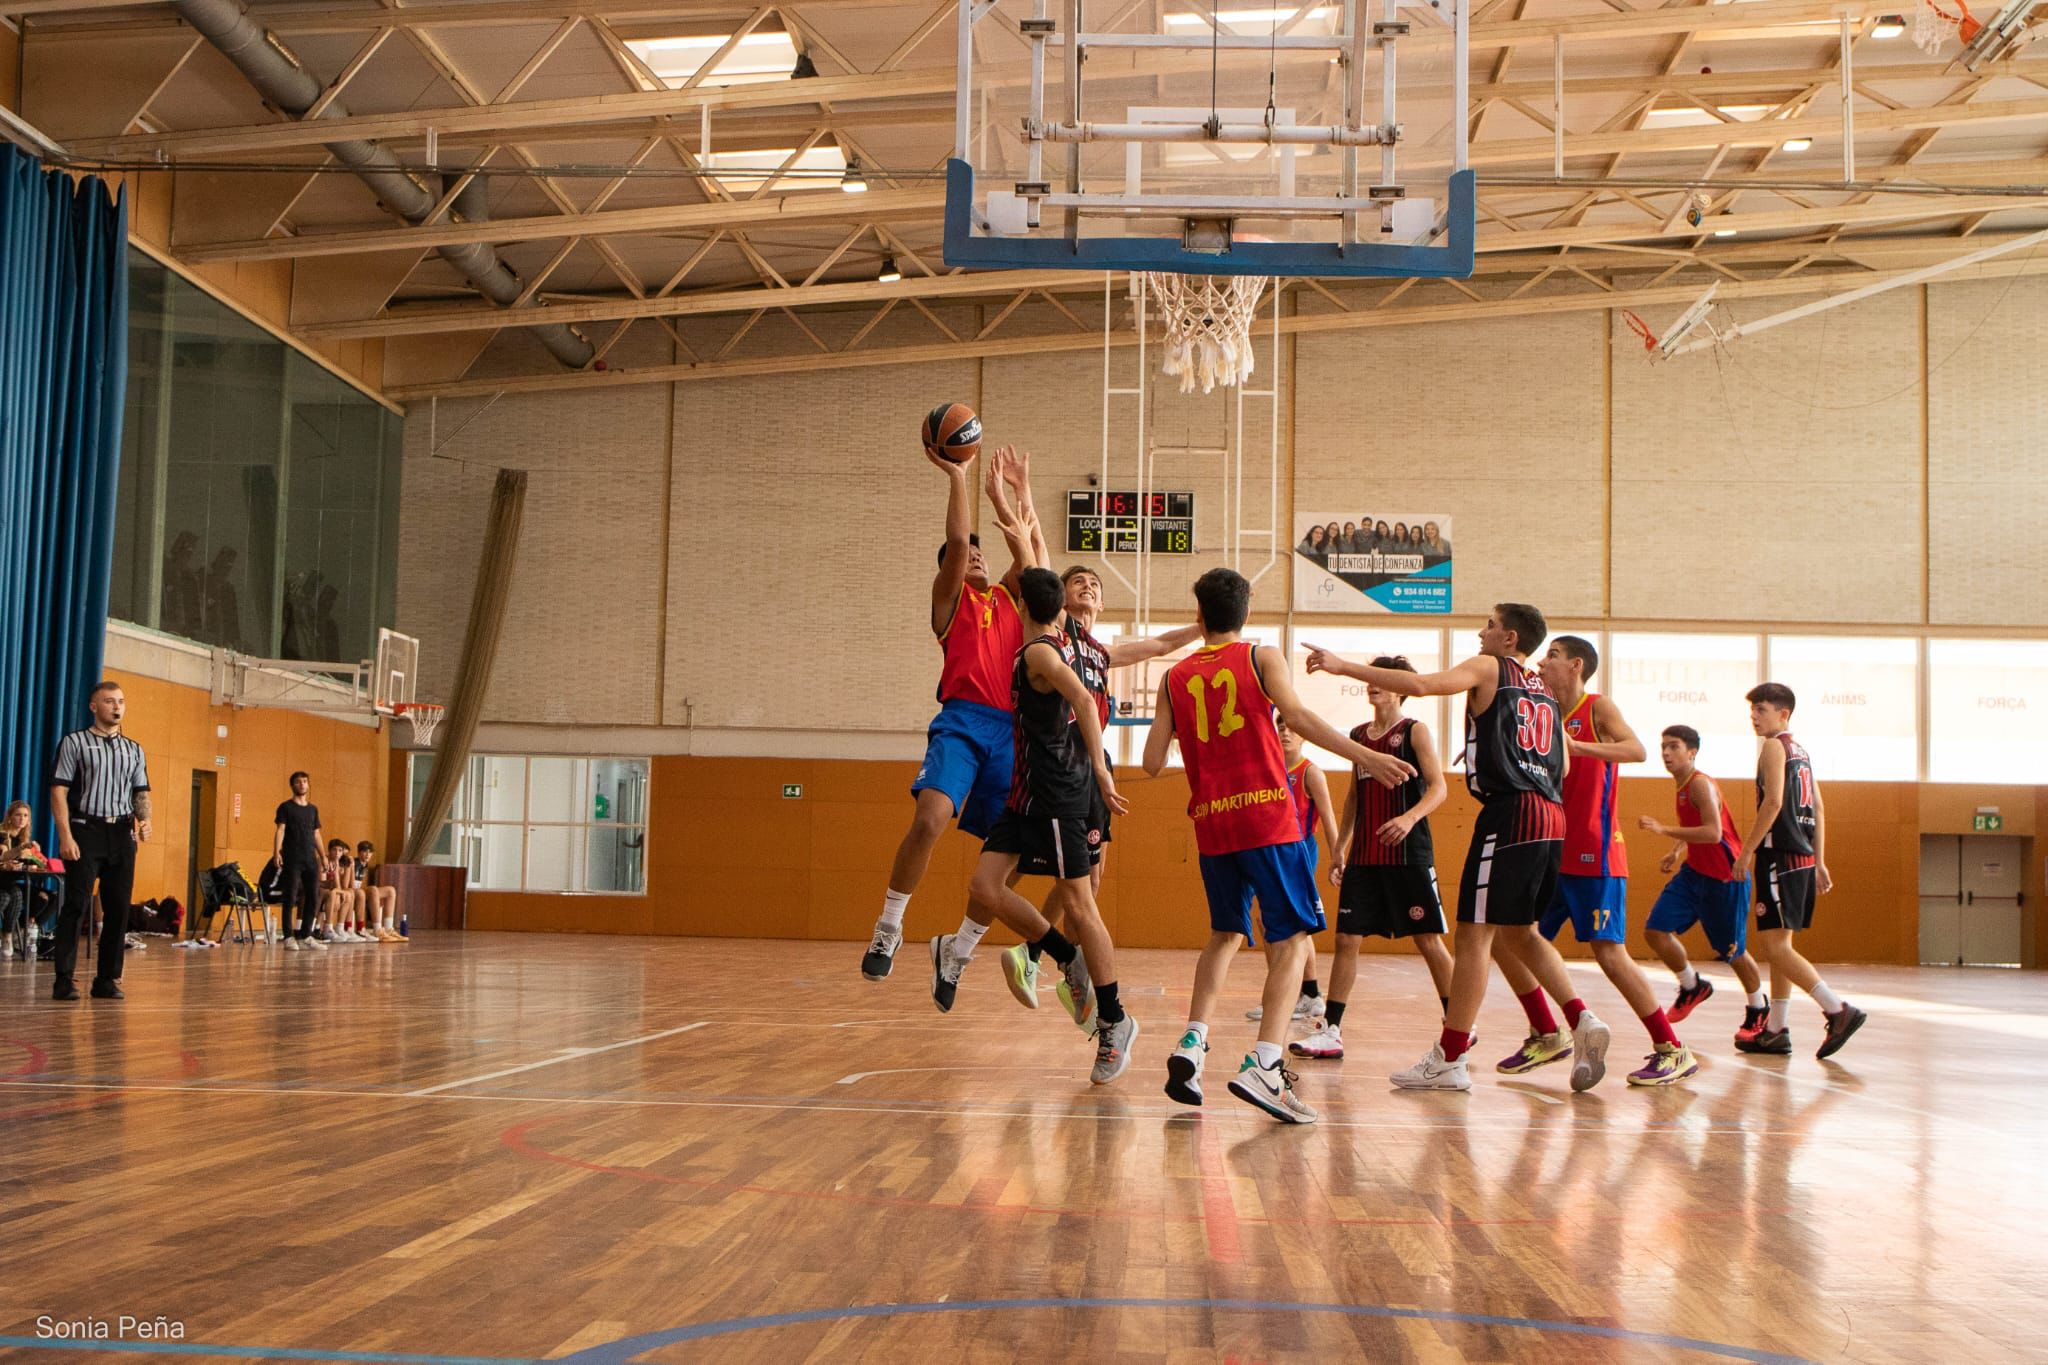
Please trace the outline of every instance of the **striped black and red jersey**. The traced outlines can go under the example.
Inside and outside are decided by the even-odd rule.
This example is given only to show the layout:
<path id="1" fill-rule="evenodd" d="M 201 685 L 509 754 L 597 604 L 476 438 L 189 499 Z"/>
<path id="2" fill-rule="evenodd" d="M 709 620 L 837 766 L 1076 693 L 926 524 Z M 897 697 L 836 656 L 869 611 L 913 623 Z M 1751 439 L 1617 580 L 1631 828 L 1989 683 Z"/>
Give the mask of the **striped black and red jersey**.
<path id="1" fill-rule="evenodd" d="M 1095 781 L 1092 765 L 1074 726 L 1071 707 L 1061 692 L 1041 692 L 1031 683 L 1027 659 L 1031 647 L 1043 642 L 1067 658 L 1068 642 L 1060 632 L 1049 632 L 1033 639 L 1017 651 L 1012 671 L 1011 698 L 1013 714 L 1013 779 L 1005 808 L 1018 814 L 1061 818 L 1086 816 L 1090 811 Z"/>
<path id="2" fill-rule="evenodd" d="M 1431 866 L 1434 862 L 1433 841 L 1427 816 L 1417 821 L 1406 838 L 1399 845 L 1387 846 L 1378 839 L 1379 828 L 1419 804 L 1427 788 L 1416 754 L 1413 737 L 1414 718 L 1403 717 L 1376 739 L 1370 734 L 1370 724 L 1355 727 L 1348 736 L 1363 747 L 1404 760 L 1418 771 L 1395 788 L 1387 788 L 1354 768 L 1355 822 L 1350 845 L 1349 864 L 1355 866 Z"/>
<path id="3" fill-rule="evenodd" d="M 1064 619 L 1063 626 L 1069 645 L 1065 652 L 1068 662 L 1096 703 L 1099 722 L 1106 728 L 1111 717 L 1112 701 L 1109 690 L 1110 674 L 1110 658 L 1107 648 L 1069 615 Z"/>
<path id="4" fill-rule="evenodd" d="M 1809 754 L 1788 731 L 1775 736 L 1784 749 L 1784 790 L 1779 812 L 1763 839 L 1760 852 L 1766 852 L 1781 866 L 1809 866 L 1815 861 L 1813 840 L 1817 825 L 1817 806 L 1815 782 Z M 1756 783 L 1759 802 L 1763 801 L 1766 787 L 1763 773 L 1760 768 Z"/>
<path id="5" fill-rule="evenodd" d="M 1558 702 L 1538 675 L 1514 659 L 1500 656 L 1495 697 L 1485 711 L 1474 715 L 1468 701 L 1465 752 L 1466 781 L 1471 794 L 1484 802 L 1510 799 L 1526 793 L 1560 806 L 1557 821 L 1561 836 L 1563 820 L 1561 806 L 1565 751 Z"/>

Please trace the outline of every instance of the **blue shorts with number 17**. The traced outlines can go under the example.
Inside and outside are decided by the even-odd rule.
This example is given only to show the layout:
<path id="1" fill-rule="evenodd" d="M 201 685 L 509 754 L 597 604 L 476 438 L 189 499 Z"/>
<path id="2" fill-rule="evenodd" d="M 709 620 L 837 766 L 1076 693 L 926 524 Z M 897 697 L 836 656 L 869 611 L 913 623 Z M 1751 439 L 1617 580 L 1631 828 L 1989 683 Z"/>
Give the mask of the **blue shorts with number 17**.
<path id="1" fill-rule="evenodd" d="M 1582 943 L 1606 942 L 1626 943 L 1627 879 L 1622 877 L 1577 876 L 1568 874 L 1557 876 L 1555 898 L 1538 923 L 1545 939 L 1555 940 L 1567 918 L 1572 923 L 1576 939 Z"/>

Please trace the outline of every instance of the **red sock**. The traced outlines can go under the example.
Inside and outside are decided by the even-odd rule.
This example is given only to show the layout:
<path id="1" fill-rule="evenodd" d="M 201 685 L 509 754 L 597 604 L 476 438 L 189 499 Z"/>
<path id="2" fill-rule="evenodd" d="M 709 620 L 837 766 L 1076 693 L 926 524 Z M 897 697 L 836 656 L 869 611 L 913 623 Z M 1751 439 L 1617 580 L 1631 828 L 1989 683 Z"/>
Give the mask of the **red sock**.
<path id="1" fill-rule="evenodd" d="M 1669 1044 L 1675 1047 L 1679 1045 L 1679 1041 L 1667 1018 L 1664 1008 L 1660 1007 L 1649 1014 L 1642 1016 L 1642 1020 L 1654 1044 Z"/>
<path id="2" fill-rule="evenodd" d="M 1539 987 L 1517 997 L 1524 1010 L 1533 1031 L 1542 1034 L 1557 1032 L 1557 1024 Z"/>
<path id="3" fill-rule="evenodd" d="M 1440 1045 L 1447 1062 L 1455 1062 L 1469 1049 L 1473 1040 L 1472 1034 L 1451 1029 L 1447 1027 L 1441 1031 Z"/>
<path id="4" fill-rule="evenodd" d="M 1576 1029 L 1581 1017 L 1586 1011 L 1582 1001 L 1575 997 L 1563 1003 L 1567 1028 Z"/>

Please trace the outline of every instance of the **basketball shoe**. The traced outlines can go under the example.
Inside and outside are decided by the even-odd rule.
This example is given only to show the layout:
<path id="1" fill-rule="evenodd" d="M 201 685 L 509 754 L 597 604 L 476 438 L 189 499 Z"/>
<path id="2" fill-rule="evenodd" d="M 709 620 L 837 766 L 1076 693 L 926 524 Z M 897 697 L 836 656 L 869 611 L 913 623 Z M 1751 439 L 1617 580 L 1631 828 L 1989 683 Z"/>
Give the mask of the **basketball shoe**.
<path id="1" fill-rule="evenodd" d="M 1768 1008 L 1746 1005 L 1742 1022 L 1734 1036 L 1734 1041 L 1738 1050 L 1747 1050 L 1744 1045 L 1753 1041 L 1766 1025 L 1768 1017 Z"/>
<path id="2" fill-rule="evenodd" d="M 1788 1029 L 1771 1030 L 1766 1022 L 1746 1043 L 1738 1039 L 1736 1046 L 1742 1052 L 1766 1055 L 1789 1055 L 1793 1049 Z"/>
<path id="3" fill-rule="evenodd" d="M 892 927 L 878 924 L 862 960 L 861 971 L 864 978 L 874 981 L 886 979 L 891 973 L 894 957 L 901 945 L 903 936 L 900 927 Z"/>
<path id="4" fill-rule="evenodd" d="M 1840 1010 L 1824 1016 L 1826 1020 L 1826 1035 L 1816 1054 L 1816 1058 L 1825 1059 L 1837 1052 L 1862 1025 L 1868 1017 L 1866 1012 L 1844 1001 Z"/>
<path id="5" fill-rule="evenodd" d="M 1431 1089 L 1469 1091 L 1472 1086 L 1464 1054 L 1455 1061 L 1447 1061 L 1440 1042 L 1433 1045 L 1430 1052 L 1416 1064 L 1391 1076 L 1390 1080 L 1397 1088 L 1427 1090 Z"/>
<path id="6" fill-rule="evenodd" d="M 1572 1036 L 1562 1031 L 1547 1033 L 1531 1033 L 1516 1052 L 1496 1064 L 1496 1071 L 1505 1074 L 1522 1074 L 1544 1065 L 1571 1057 L 1573 1053 Z"/>
<path id="7" fill-rule="evenodd" d="M 1201 1078 L 1208 1046 L 1199 1033 L 1190 1028 L 1183 1035 L 1178 1048 L 1168 1059 L 1165 1092 L 1168 1097 L 1181 1104 L 1200 1106 L 1204 1099 Z"/>
<path id="8" fill-rule="evenodd" d="M 1699 1070 L 1699 1062 L 1688 1046 L 1658 1043 L 1643 1067 L 1628 1075 L 1628 1083 L 1633 1086 L 1655 1086 L 1668 1085 L 1690 1077 Z"/>
<path id="9" fill-rule="evenodd" d="M 1698 1006 L 1713 995 L 1715 988 L 1711 981 L 1702 976 L 1697 978 L 1693 987 L 1680 989 L 1673 1003 L 1666 1011 L 1667 1019 L 1674 1024 L 1681 1022 Z"/>
<path id="10" fill-rule="evenodd" d="M 1140 1030 L 1135 1016 L 1126 1013 L 1123 1018 L 1112 1024 L 1101 1025 L 1097 1031 L 1097 1056 L 1090 1077 L 1091 1083 L 1098 1085 L 1108 1084 L 1122 1075 L 1130 1064 L 1130 1047 Z"/>
<path id="11" fill-rule="evenodd" d="M 932 998 L 940 1012 L 949 1012 L 953 1005 L 961 972 L 966 962 L 955 957 L 953 950 L 956 935 L 946 934 L 930 939 L 930 954 L 933 966 Z"/>
<path id="12" fill-rule="evenodd" d="M 1002 952 L 1000 960 L 1006 983 L 1014 997 L 1027 1009 L 1038 1009 L 1037 986 L 1040 965 L 1031 955 L 1027 945 L 1020 943 Z"/>
<path id="13" fill-rule="evenodd" d="M 1575 1055 L 1570 1083 L 1572 1090 L 1582 1092 L 1595 1087 L 1605 1075 L 1604 1057 L 1611 1041 L 1611 1030 L 1590 1011 L 1583 1011 L 1577 1025 L 1572 1029 Z"/>
<path id="14" fill-rule="evenodd" d="M 1062 969 L 1062 979 L 1057 988 L 1057 994 L 1061 1003 L 1084 1033 L 1094 1034 L 1096 1027 L 1096 1005 L 1094 992 L 1083 956 L 1077 951 L 1071 962 Z"/>
<path id="15" fill-rule="evenodd" d="M 1297 1095 L 1293 1088 L 1299 1077 L 1277 1064 L 1269 1068 L 1260 1066 L 1255 1055 L 1246 1055 L 1238 1073 L 1227 1085 L 1230 1092 L 1282 1122 L 1293 1124 L 1315 1123 L 1318 1113 Z"/>
<path id="16" fill-rule="evenodd" d="M 1327 1010 L 1327 1001 L 1320 995 L 1310 996 L 1305 993 L 1299 996 L 1292 1012 L 1292 1019 L 1299 1021 L 1307 1021 L 1325 1017 Z M 1263 1020 L 1263 1005 L 1258 1005 L 1248 1010 L 1245 1016 L 1247 1020 L 1257 1022 Z"/>
<path id="17" fill-rule="evenodd" d="M 1289 1043 L 1289 1050 L 1294 1056 L 1322 1060 L 1341 1060 L 1344 1054 L 1340 1029 L 1326 1023 L 1302 1039 Z"/>

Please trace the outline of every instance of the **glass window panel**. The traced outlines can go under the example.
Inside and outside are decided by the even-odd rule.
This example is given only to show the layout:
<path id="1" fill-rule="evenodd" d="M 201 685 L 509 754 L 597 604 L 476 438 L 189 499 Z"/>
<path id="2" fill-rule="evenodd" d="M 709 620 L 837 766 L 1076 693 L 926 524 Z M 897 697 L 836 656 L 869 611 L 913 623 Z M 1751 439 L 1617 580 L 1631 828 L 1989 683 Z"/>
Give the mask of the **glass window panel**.
<path id="1" fill-rule="evenodd" d="M 480 784 L 481 806 L 479 813 L 483 820 L 521 822 L 526 819 L 526 758 L 487 756 L 481 760 L 482 771 Z"/>
<path id="2" fill-rule="evenodd" d="M 593 815 L 593 805 L 585 797 L 589 765 L 587 760 L 555 757 L 535 757 L 530 762 L 531 797 L 527 818 L 536 823 L 559 823 L 588 821 Z"/>
<path id="3" fill-rule="evenodd" d="M 1752 635 L 1636 633 L 1615 633 L 1610 638 L 1610 656 L 1600 671 L 1607 675 L 1609 691 L 1639 736 L 1655 736 L 1668 725 L 1686 724 L 1703 736 L 1698 767 L 1716 777 L 1736 778 L 1754 775 L 1757 741 L 1749 726 L 1746 693 L 1759 681 L 1758 638 Z"/>
<path id="4" fill-rule="evenodd" d="M 1143 701 L 1133 708 L 1148 716 L 1155 705 L 1159 686 L 1166 672 L 1173 663 L 1191 653 L 1193 649 L 1184 649 L 1160 658 L 1146 661 L 1129 671 L 1135 674 L 1133 696 L 1142 696 Z M 1241 637 L 1258 645 L 1284 646 L 1284 628 L 1276 625 L 1246 625 Z M 1141 759 L 1147 727 L 1134 727 L 1131 753 L 1133 763 Z M 1169 770 L 1182 767 L 1178 741 L 1169 748 L 1165 766 Z"/>
<path id="5" fill-rule="evenodd" d="M 644 890 L 644 847 L 646 833 L 644 827 L 605 824 L 588 827 L 586 843 L 586 862 L 583 889 L 593 892 L 638 894 Z"/>
<path id="6" fill-rule="evenodd" d="M 525 826 L 486 824 L 473 827 L 478 835 L 471 845 L 475 858 L 470 864 L 472 884 L 485 889 L 518 890 L 522 885 Z"/>
<path id="7" fill-rule="evenodd" d="M 1918 775 L 1918 640 L 1910 637 L 1771 636 L 1769 653 L 1771 678 L 1792 688 L 1798 701 L 1792 727 L 1800 742 L 1813 754 L 1816 771 L 1824 780 L 1915 780 Z"/>
<path id="8" fill-rule="evenodd" d="M 2048 764 L 2048 642 L 1936 639 L 1929 642 L 1929 780 L 1943 782 L 2028 783 Z"/>
<path id="9" fill-rule="evenodd" d="M 1433 672 L 1443 668 L 1441 632 L 1434 628 L 1369 628 L 1297 624 L 1293 629 L 1293 647 L 1290 658 L 1296 690 L 1305 705 L 1345 733 L 1369 720 L 1373 714 L 1365 683 L 1324 673 L 1308 674 L 1306 664 L 1309 644 L 1320 645 L 1352 662 L 1365 663 L 1380 655 L 1405 656 L 1419 672 Z M 1409 699 L 1403 712 L 1429 724 L 1442 742 L 1444 707 L 1442 698 Z M 1317 745 L 1307 744 L 1303 751 L 1324 770 L 1349 772 L 1351 765 Z M 1333 790 L 1333 799 L 1343 799 Z"/>
<path id="10" fill-rule="evenodd" d="M 574 864 L 581 847 L 580 830 L 567 826 L 531 826 L 527 828 L 525 886 L 528 891 L 560 892 L 580 888 L 580 870 Z"/>

